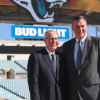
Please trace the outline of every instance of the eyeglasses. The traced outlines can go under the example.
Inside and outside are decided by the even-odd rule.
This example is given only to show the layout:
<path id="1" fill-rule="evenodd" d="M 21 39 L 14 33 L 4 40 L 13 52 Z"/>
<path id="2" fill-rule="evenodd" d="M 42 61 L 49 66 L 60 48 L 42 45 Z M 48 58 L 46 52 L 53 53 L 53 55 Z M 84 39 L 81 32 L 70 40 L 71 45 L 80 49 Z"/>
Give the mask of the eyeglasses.
<path id="1" fill-rule="evenodd" d="M 50 38 L 51 37 L 46 37 L 46 39 L 53 40 L 58 40 L 58 37 L 54 37 Z"/>

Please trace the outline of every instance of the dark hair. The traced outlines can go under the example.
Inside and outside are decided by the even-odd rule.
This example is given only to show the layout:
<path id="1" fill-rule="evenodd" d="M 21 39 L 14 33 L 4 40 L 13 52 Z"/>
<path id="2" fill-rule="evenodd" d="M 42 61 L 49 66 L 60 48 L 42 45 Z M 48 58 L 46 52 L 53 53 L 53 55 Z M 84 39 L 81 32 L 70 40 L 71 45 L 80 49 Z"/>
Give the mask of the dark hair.
<path id="1" fill-rule="evenodd" d="M 83 19 L 87 21 L 87 17 L 84 15 L 80 15 L 78 16 L 74 16 L 72 20 L 72 21 L 76 20 L 77 21 L 81 19 Z"/>

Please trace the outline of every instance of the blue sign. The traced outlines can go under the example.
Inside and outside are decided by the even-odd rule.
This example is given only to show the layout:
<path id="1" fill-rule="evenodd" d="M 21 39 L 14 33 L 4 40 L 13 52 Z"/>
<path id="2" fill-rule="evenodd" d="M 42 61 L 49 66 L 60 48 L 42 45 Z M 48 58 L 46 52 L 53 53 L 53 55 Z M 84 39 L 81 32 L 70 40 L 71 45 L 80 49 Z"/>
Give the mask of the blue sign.
<path id="1" fill-rule="evenodd" d="M 12 34 L 13 38 L 18 39 L 24 39 L 22 38 L 31 39 L 43 39 L 44 37 L 44 33 L 48 30 L 54 30 L 58 32 L 59 34 L 59 38 L 61 39 L 65 39 L 63 40 L 71 38 L 70 37 L 70 27 L 64 26 L 40 26 L 26 25 L 13 25 L 12 28 Z"/>
<path id="2" fill-rule="evenodd" d="M 13 24 L 4 23 L 0 23 L 0 40 L 11 40 L 12 39 L 11 34 L 11 27 Z"/>

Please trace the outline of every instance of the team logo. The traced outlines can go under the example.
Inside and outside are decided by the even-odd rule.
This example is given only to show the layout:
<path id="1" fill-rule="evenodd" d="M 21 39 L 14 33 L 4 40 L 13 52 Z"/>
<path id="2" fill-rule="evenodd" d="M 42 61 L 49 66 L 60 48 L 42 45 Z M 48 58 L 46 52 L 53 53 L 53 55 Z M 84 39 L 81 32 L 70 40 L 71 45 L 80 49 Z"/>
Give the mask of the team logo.
<path id="1" fill-rule="evenodd" d="M 62 7 L 65 2 L 66 4 L 66 0 L 12 0 L 13 2 L 26 9 L 27 9 L 32 16 L 35 21 L 38 22 L 53 22 L 54 20 L 54 18 L 55 12 L 53 8 L 56 6 Z"/>

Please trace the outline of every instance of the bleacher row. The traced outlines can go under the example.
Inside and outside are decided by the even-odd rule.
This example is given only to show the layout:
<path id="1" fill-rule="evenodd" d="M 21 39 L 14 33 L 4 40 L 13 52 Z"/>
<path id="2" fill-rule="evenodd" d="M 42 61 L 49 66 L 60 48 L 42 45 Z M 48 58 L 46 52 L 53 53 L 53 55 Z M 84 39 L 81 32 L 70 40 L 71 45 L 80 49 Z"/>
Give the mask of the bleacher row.
<path id="1" fill-rule="evenodd" d="M 10 68 L 14 69 L 16 73 L 26 73 L 27 67 L 27 61 L 23 60 L 18 60 L 10 61 L 4 60 L 0 60 L 0 69 L 10 69 Z"/>
<path id="2" fill-rule="evenodd" d="M 7 98 L 9 100 L 30 100 L 29 92 L 28 88 L 27 81 L 26 79 L 9 79 L 7 80 L 0 80 L 0 96 L 4 98 Z"/>
<path id="3" fill-rule="evenodd" d="M 29 91 L 27 81 L 27 75 L 26 77 L 27 73 L 27 61 L 25 60 L 23 60 L 19 58 L 19 60 L 0 60 L 0 68 L 1 72 L 0 77 L 1 78 L 0 81 L 0 97 L 5 98 L 7 98 L 3 100 L 30 100 Z M 9 69 L 13 69 L 15 73 L 15 77 L 11 79 L 7 79 L 4 74 L 3 71 L 3 70 L 7 70 Z M 25 77 L 22 77 L 23 74 Z"/>

